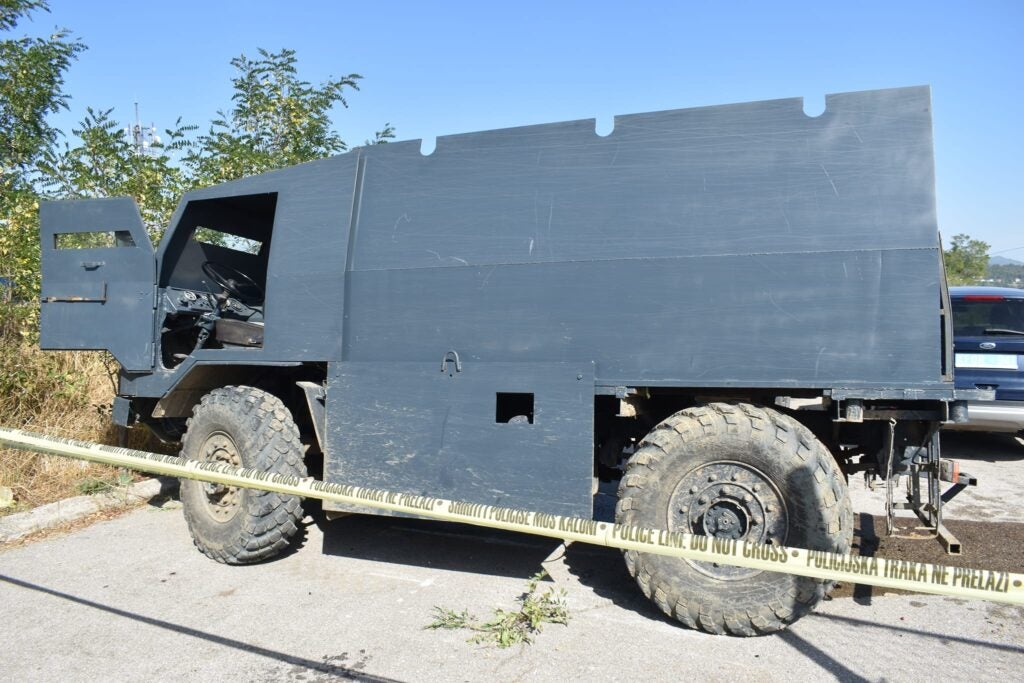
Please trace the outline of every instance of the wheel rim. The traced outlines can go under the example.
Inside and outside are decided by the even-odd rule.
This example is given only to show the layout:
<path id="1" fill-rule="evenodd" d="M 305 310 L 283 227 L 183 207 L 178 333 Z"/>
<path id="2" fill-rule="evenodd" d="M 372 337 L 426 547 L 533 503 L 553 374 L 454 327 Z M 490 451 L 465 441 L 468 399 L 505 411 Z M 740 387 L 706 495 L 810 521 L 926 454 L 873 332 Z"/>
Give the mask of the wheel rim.
<path id="1" fill-rule="evenodd" d="M 788 533 L 788 514 L 783 497 L 773 482 L 760 470 L 747 464 L 733 461 L 717 461 L 698 466 L 683 476 L 673 492 L 669 504 L 667 521 L 670 529 L 689 533 L 739 541 L 785 545 Z M 692 566 L 705 575 L 722 580 L 741 580 L 762 573 L 758 570 L 714 563 L 686 560 Z"/>
<path id="2" fill-rule="evenodd" d="M 205 495 L 206 508 L 211 517 L 218 522 L 227 522 L 237 514 L 241 506 L 242 488 L 206 482 L 201 484 Z M 201 451 L 202 460 L 206 462 L 226 463 L 234 466 L 242 466 L 241 457 L 237 447 L 229 435 L 219 430 L 210 434 L 204 442 Z"/>

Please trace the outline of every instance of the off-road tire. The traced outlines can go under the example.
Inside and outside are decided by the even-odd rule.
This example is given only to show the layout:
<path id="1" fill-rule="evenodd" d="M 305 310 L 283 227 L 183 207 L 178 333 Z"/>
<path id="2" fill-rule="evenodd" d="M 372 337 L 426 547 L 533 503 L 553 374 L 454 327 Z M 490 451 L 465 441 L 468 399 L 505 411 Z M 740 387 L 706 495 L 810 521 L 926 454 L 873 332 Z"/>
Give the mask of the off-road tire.
<path id="1" fill-rule="evenodd" d="M 658 424 L 642 441 L 628 462 L 619 489 L 616 522 L 655 528 L 671 528 L 669 502 L 679 500 L 673 492 L 699 468 L 727 461 L 761 471 L 769 482 L 758 489 L 774 487 L 788 512 L 785 537 L 777 541 L 792 547 L 848 553 L 852 540 L 853 516 L 846 483 L 833 456 L 810 431 L 794 419 L 775 411 L 747 404 L 715 403 L 680 411 Z M 629 550 L 624 552 L 627 567 L 643 591 L 665 614 L 692 628 L 712 633 L 749 636 L 779 631 L 813 609 L 833 587 L 832 583 L 783 573 L 763 572 L 733 580 L 711 577 L 688 561 Z"/>
<path id="2" fill-rule="evenodd" d="M 305 477 L 304 450 L 293 417 L 280 399 L 262 390 L 244 386 L 227 386 L 207 393 L 194 409 L 182 440 L 181 457 L 196 460 L 211 459 L 204 451 L 211 439 L 227 435 L 236 447 L 239 465 L 263 472 Z M 236 565 L 254 563 L 274 557 L 286 549 L 297 532 L 303 515 L 300 497 L 249 489 L 231 489 L 237 509 L 229 519 L 218 519 L 214 513 L 205 483 L 183 479 L 180 488 L 185 518 L 196 547 L 207 556 L 221 563 Z"/>

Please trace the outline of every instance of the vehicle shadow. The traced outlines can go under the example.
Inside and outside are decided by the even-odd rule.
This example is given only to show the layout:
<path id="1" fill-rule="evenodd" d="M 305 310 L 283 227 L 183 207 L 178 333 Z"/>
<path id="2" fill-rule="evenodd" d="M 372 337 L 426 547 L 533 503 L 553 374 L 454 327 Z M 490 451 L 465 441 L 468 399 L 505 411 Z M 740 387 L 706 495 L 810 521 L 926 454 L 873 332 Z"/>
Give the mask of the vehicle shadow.
<path id="1" fill-rule="evenodd" d="M 400 517 L 353 515 L 330 521 L 318 514 L 315 518 L 323 533 L 323 549 L 325 554 L 386 563 L 504 577 L 527 579 L 542 570 L 547 570 L 551 581 L 577 581 L 597 595 L 647 618 L 670 621 L 647 600 L 627 571 L 621 553 L 615 549 L 583 544 L 572 544 L 567 547 L 559 540 L 462 524 Z M 596 506 L 600 512 L 603 504 L 598 500 Z"/>
<path id="2" fill-rule="evenodd" d="M 943 431 L 941 441 L 944 457 L 967 460 L 978 460 L 993 463 L 1007 461 L 1024 460 L 1024 439 L 1013 434 L 980 432 L 957 432 Z"/>
<path id="3" fill-rule="evenodd" d="M 323 533 L 323 554 L 402 565 L 497 576 L 528 578 L 542 569 L 543 561 L 562 544 L 557 540 L 455 523 L 396 517 L 365 515 L 350 515 L 330 522 L 321 517 L 318 521 Z"/>

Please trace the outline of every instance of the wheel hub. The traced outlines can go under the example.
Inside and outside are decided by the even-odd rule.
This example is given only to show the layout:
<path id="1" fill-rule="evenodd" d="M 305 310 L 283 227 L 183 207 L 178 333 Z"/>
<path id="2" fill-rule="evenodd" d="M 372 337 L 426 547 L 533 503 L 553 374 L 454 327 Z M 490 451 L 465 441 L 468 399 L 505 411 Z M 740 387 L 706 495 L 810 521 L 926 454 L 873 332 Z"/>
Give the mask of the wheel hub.
<path id="1" fill-rule="evenodd" d="M 785 544 L 788 526 L 788 516 L 782 495 L 772 481 L 760 470 L 744 463 L 728 461 L 719 461 L 698 466 L 683 476 L 671 496 L 667 521 L 670 529 L 718 538 L 766 543 Z M 761 571 L 713 563 L 686 560 L 697 570 L 714 578 L 726 580 L 740 580 L 756 575 Z"/>
<path id="2" fill-rule="evenodd" d="M 222 522 L 228 521 L 235 516 L 240 508 L 242 493 L 241 488 L 209 482 L 203 484 L 208 511 L 215 520 Z M 222 432 L 214 432 L 206 439 L 200 452 L 202 459 L 206 462 L 220 462 L 236 466 L 242 466 L 241 458 L 237 448 L 230 436 Z"/>
<path id="3" fill-rule="evenodd" d="M 741 539 L 745 534 L 749 525 L 745 512 L 740 508 L 730 501 L 719 501 L 708 509 L 703 518 L 702 525 L 707 536 L 735 539 Z"/>

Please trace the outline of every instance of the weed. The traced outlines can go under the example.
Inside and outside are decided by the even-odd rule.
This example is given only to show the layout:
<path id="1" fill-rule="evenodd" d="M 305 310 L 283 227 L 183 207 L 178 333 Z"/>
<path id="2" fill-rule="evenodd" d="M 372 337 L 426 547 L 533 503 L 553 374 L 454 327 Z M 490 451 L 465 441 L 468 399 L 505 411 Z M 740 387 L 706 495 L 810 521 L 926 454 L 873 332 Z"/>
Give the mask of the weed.
<path id="1" fill-rule="evenodd" d="M 0 303 L 0 425 L 52 435 L 106 443 L 117 443 L 117 434 L 110 421 L 110 406 L 113 398 L 117 367 L 109 354 L 98 352 L 44 352 L 39 350 L 32 325 L 38 317 L 36 308 Z M 0 509 L 0 515 L 9 514 L 74 495 L 98 492 L 117 484 L 131 483 L 132 478 L 114 468 L 53 456 L 35 455 L 22 451 L 0 448 L 0 485 L 13 491 L 13 505 Z M 130 446 L 162 451 L 144 430 L 132 430 Z M 34 312 L 36 316 L 19 315 L 25 311 Z"/>
<path id="2" fill-rule="evenodd" d="M 466 610 L 459 612 L 446 608 L 434 606 L 434 621 L 424 628 L 431 629 L 466 629 L 477 632 L 467 641 L 481 644 L 493 644 L 504 649 L 515 644 L 527 644 L 532 642 L 535 635 L 541 632 L 545 623 L 567 625 L 569 617 L 565 602 L 565 590 L 550 587 L 538 594 L 539 584 L 548 574 L 543 570 L 528 579 L 527 590 L 517 600 L 520 609 L 513 611 L 495 607 L 492 620 L 481 623 Z"/>
<path id="3" fill-rule="evenodd" d="M 93 477 L 88 477 L 78 482 L 76 487 L 79 493 L 83 495 L 94 495 L 106 492 L 114 488 L 114 484 L 109 479 Z"/>
<path id="4" fill-rule="evenodd" d="M 76 487 L 79 493 L 83 495 L 94 495 L 108 492 L 116 490 L 122 490 L 133 482 L 133 477 L 129 470 L 121 469 L 116 472 L 116 475 L 110 475 L 103 477 L 90 476 L 79 481 Z"/>
<path id="5" fill-rule="evenodd" d="M 472 627 L 472 618 L 467 610 L 458 613 L 452 610 L 435 605 L 434 610 L 435 620 L 424 628 L 434 630 L 439 629 L 454 630 Z"/>

